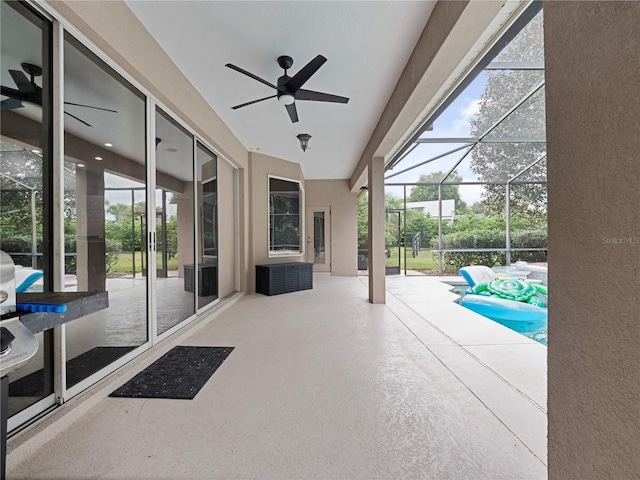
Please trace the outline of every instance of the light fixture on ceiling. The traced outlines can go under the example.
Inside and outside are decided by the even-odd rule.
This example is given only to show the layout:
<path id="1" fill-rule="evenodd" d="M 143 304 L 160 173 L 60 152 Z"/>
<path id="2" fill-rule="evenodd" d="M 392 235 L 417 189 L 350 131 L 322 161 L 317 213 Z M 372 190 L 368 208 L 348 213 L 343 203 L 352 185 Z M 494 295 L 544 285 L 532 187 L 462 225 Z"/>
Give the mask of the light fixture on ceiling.
<path id="1" fill-rule="evenodd" d="M 302 149 L 304 153 L 308 147 L 309 141 L 311 137 L 311 135 L 305 133 L 303 134 L 298 134 L 297 137 L 299 139 L 301 148 Z"/>
<path id="2" fill-rule="evenodd" d="M 103 160 L 103 158 L 99 156 L 94 157 L 95 159 L 95 160 L 99 161 Z"/>
<path id="3" fill-rule="evenodd" d="M 296 98 L 292 95 L 288 94 L 283 94 L 278 97 L 279 102 L 284 105 L 290 105 L 294 103 L 295 99 Z"/>
<path id="4" fill-rule="evenodd" d="M 113 145 L 114 144 L 108 143 L 103 144 L 107 147 L 113 147 Z"/>

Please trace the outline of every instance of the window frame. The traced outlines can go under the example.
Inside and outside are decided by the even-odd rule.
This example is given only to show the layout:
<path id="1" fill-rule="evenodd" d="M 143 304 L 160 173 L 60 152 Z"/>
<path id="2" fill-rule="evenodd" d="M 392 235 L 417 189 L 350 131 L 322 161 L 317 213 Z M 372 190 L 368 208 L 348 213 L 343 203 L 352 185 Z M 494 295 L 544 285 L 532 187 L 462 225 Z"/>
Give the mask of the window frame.
<path id="1" fill-rule="evenodd" d="M 270 174 L 267 177 L 267 220 L 268 229 L 267 236 L 268 258 L 297 257 L 302 257 L 305 253 L 304 243 L 305 210 L 305 192 L 302 182 L 299 180 Z M 272 250 L 272 226 L 271 203 L 272 196 L 271 193 L 271 179 L 293 183 L 298 185 L 299 202 L 298 203 L 298 251 L 284 250 Z"/>

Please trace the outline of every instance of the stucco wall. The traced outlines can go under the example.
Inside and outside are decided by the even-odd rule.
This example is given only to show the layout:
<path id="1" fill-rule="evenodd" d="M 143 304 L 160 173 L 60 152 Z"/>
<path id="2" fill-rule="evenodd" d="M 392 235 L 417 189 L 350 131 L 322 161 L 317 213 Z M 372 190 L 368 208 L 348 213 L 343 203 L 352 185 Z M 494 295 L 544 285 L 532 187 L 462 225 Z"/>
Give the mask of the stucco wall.
<path id="1" fill-rule="evenodd" d="M 640 477 L 640 314 L 638 310 L 640 277 L 640 2 L 564 2 L 544 2 L 547 121 L 550 291 L 548 364 L 549 478 L 553 480 L 630 479 Z"/>
<path id="2" fill-rule="evenodd" d="M 357 275 L 357 194 L 350 191 L 348 180 L 306 180 L 306 190 L 307 206 L 331 206 L 331 275 Z"/>
<path id="3" fill-rule="evenodd" d="M 251 257 L 249 261 L 250 268 L 247 274 L 248 281 L 247 292 L 255 292 L 255 265 L 274 263 L 305 261 L 305 254 L 300 255 L 274 258 L 269 258 L 269 237 L 268 182 L 268 176 L 272 175 L 301 182 L 302 188 L 306 190 L 300 164 L 257 153 L 251 152 L 249 158 L 250 182 L 249 180 L 250 223 L 249 230 L 251 250 Z"/>

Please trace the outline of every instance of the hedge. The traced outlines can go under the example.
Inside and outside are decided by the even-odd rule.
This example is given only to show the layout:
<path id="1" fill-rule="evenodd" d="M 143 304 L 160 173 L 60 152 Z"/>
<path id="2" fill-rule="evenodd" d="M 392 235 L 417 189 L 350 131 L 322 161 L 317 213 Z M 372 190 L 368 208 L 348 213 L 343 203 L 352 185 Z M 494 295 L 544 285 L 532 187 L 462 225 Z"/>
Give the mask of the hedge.
<path id="1" fill-rule="evenodd" d="M 23 254 L 21 255 L 11 255 L 12 259 L 16 265 L 21 265 L 27 267 L 32 267 L 32 258 L 29 254 L 32 250 L 32 240 L 31 235 L 18 234 L 12 233 L 8 235 L 0 235 L 0 249 L 11 254 Z M 122 246 L 120 242 L 116 240 L 106 239 L 106 248 L 107 252 L 105 260 L 107 273 L 114 266 L 117 261 L 117 255 L 120 251 Z M 65 256 L 65 272 L 69 274 L 76 274 L 77 265 L 75 255 Z M 65 252 L 69 253 L 76 252 L 76 239 L 75 234 L 65 234 Z M 36 256 L 36 268 L 43 269 L 42 260 L 42 256 Z M 42 252 L 42 243 L 40 238 L 37 238 L 37 252 Z"/>
<path id="2" fill-rule="evenodd" d="M 474 230 L 449 234 L 442 236 L 442 249 L 485 249 L 489 248 L 504 249 L 506 245 L 506 235 L 504 230 Z M 460 268 L 470 265 L 484 265 L 491 266 L 504 265 L 506 261 L 506 252 L 443 252 L 443 271 L 450 273 L 456 273 Z M 547 248 L 547 231 L 540 229 L 534 230 L 514 230 L 511 235 L 511 242 L 512 248 Z M 512 262 L 519 260 L 530 262 L 546 262 L 546 251 L 534 251 L 532 252 L 512 252 L 511 258 Z M 439 248 L 437 238 L 431 240 L 431 248 L 436 250 Z"/>

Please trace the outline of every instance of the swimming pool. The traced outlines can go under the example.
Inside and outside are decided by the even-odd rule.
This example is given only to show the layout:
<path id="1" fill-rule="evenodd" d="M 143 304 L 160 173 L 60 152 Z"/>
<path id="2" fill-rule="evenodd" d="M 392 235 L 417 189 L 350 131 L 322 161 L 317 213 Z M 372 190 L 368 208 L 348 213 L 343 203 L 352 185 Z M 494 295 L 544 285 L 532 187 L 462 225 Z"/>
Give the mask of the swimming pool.
<path id="1" fill-rule="evenodd" d="M 547 340 L 548 340 L 547 325 L 546 325 L 541 328 L 533 332 L 517 332 L 523 335 L 546 346 L 548 345 Z M 466 296 L 466 291 L 469 287 L 467 286 L 469 285 L 451 284 L 453 288 L 453 292 L 460 296 L 456 302 L 460 304 L 462 297 Z M 503 324 L 503 326 L 510 328 L 509 324 Z M 484 317 L 495 321 L 497 321 L 488 317 Z M 518 331 L 512 328 L 511 328 L 511 330 Z M 499 322 L 495 322 L 498 323 L 503 323 Z"/>

